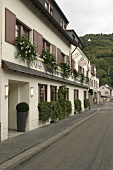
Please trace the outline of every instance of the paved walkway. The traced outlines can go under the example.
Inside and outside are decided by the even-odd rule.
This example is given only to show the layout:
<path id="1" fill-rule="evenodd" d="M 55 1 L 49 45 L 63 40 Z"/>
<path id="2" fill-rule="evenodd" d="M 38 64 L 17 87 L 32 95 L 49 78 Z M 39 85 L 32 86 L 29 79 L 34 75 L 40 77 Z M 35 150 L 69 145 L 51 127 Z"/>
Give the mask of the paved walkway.
<path id="1" fill-rule="evenodd" d="M 0 142 L 0 164 L 1 164 L 12 158 L 29 149 L 35 146 L 40 144 L 46 140 L 56 135 L 64 130 L 69 128 L 71 126 L 76 124 L 84 119 L 97 111 L 103 104 L 100 104 L 92 106 L 91 110 L 88 110 L 78 114 L 73 115 L 66 119 L 58 121 L 58 122 L 39 128 L 35 130 L 30 131 L 20 135 L 6 140 L 2 142 Z"/>

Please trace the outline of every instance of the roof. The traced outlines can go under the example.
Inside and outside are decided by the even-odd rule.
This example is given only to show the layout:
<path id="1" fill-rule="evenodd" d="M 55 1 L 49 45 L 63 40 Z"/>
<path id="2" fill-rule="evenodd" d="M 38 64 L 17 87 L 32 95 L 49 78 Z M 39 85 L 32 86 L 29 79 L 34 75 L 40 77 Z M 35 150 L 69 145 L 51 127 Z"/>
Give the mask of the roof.
<path id="1" fill-rule="evenodd" d="M 79 41 L 82 45 L 84 48 L 84 45 L 81 41 L 74 29 L 65 30 L 68 32 L 73 32 L 75 34 Z"/>
<path id="2" fill-rule="evenodd" d="M 68 20 L 64 14 L 59 6 L 56 2 L 55 0 L 52 0 L 55 4 L 58 9 L 61 13 L 65 19 L 68 25 L 69 21 Z"/>
<path id="3" fill-rule="evenodd" d="M 2 68 L 6 70 L 16 71 L 19 72 L 24 73 L 26 74 L 35 76 L 40 77 L 47 79 L 48 79 L 61 82 L 62 83 L 71 84 L 69 85 L 77 86 L 79 87 L 88 89 L 88 86 L 84 85 L 82 85 L 78 83 L 65 79 L 64 79 L 60 77 L 48 74 L 44 72 L 38 71 L 34 69 L 31 69 L 31 68 L 19 65 L 5 60 L 2 60 Z"/>
<path id="4" fill-rule="evenodd" d="M 70 43 L 76 46 L 80 46 L 74 41 L 73 41 L 67 33 L 59 24 L 50 14 L 39 1 L 34 0 L 30 0 L 35 7 L 35 8 L 39 9 L 40 12 L 53 24 L 56 28 L 56 30 L 58 30 Z M 55 0 L 54 2 L 56 3 Z M 58 5 L 57 6 L 58 8 Z"/>

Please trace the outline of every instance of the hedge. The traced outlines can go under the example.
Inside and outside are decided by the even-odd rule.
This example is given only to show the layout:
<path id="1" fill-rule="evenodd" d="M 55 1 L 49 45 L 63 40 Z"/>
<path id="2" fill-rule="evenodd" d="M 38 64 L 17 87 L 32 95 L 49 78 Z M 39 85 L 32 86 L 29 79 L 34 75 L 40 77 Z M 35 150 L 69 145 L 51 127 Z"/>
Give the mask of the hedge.
<path id="1" fill-rule="evenodd" d="M 67 117 L 71 114 L 72 110 L 72 106 L 70 101 L 63 101 L 61 102 L 57 101 L 54 101 L 50 102 L 42 102 L 38 104 L 39 114 L 39 120 L 43 122 L 45 122 L 49 120 L 50 118 L 52 121 L 55 120 L 59 119 L 59 120 L 63 119 Z"/>
<path id="2" fill-rule="evenodd" d="M 81 103 L 82 102 L 78 99 L 77 98 L 74 102 L 75 110 L 79 112 L 82 110 Z"/>
<path id="3" fill-rule="evenodd" d="M 84 107 L 87 108 L 85 109 L 90 108 L 90 104 L 89 99 L 85 98 L 84 101 Z"/>

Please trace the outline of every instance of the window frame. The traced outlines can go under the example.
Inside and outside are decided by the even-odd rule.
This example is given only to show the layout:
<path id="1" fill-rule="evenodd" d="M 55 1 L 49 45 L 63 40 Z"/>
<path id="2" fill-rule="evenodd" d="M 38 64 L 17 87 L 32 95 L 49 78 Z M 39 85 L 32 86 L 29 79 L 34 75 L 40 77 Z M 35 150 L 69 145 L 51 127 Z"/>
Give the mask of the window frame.
<path id="1" fill-rule="evenodd" d="M 68 102 L 69 98 L 69 88 L 66 88 L 67 92 L 66 95 L 66 99 Z"/>
<path id="2" fill-rule="evenodd" d="M 47 0 L 45 2 L 45 8 L 50 14 L 51 15 L 53 16 L 53 7 L 49 1 Z"/>
<path id="3" fill-rule="evenodd" d="M 50 48 L 51 44 L 46 40 L 43 38 L 43 49 L 48 52 L 50 53 Z M 48 47 L 48 48 L 47 49 L 47 47 Z"/>
<path id="4" fill-rule="evenodd" d="M 65 22 L 61 19 L 60 20 L 60 26 L 65 30 L 66 30 L 66 26 Z"/>
<path id="5" fill-rule="evenodd" d="M 31 29 L 27 26 L 18 20 L 16 20 L 15 31 L 15 38 L 19 38 L 24 35 L 29 39 Z M 18 36 L 16 36 L 16 32 L 17 32 L 16 26 L 18 26 Z M 25 30 L 28 35 L 25 35 L 24 32 Z"/>
<path id="6" fill-rule="evenodd" d="M 74 100 L 79 99 L 79 90 L 78 89 L 74 89 Z"/>
<path id="7" fill-rule="evenodd" d="M 56 101 L 57 99 L 57 86 L 50 85 L 50 101 Z M 54 92 L 52 91 L 55 90 Z M 53 88 L 53 89 L 52 90 L 52 88 Z"/>
<path id="8" fill-rule="evenodd" d="M 49 2 L 46 0 L 45 3 L 45 8 L 49 13 Z"/>
<path id="9" fill-rule="evenodd" d="M 47 101 L 47 85 L 45 84 L 40 84 L 39 82 L 38 87 L 38 101 L 39 103 L 45 101 Z M 41 97 L 43 98 L 41 101 Z M 45 89 L 42 89 L 43 88 Z M 41 95 L 42 95 L 43 96 L 41 96 Z"/>

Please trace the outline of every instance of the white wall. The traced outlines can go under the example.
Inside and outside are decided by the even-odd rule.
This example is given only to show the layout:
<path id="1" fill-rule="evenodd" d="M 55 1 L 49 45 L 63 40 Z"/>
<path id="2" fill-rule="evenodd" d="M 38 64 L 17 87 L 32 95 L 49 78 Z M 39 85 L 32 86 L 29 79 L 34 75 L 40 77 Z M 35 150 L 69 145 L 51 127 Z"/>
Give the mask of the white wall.
<path id="1" fill-rule="evenodd" d="M 83 66 L 85 73 L 84 71 L 86 77 L 86 72 L 88 69 L 89 64 L 88 63 L 89 60 L 81 50 L 78 46 L 77 48 L 72 45 L 71 47 L 71 51 L 74 51 L 72 55 L 73 60 L 74 58 L 75 64 L 75 68 L 78 72 L 78 63 L 80 59 L 84 59 L 85 60 L 87 64 L 84 66 Z M 75 52 L 74 50 L 75 48 Z"/>
<path id="2" fill-rule="evenodd" d="M 101 93 L 102 96 L 110 96 L 110 90 L 104 86 L 101 86 L 99 89 Z M 106 94 L 107 91 L 108 94 Z"/>
<path id="3" fill-rule="evenodd" d="M 9 94 L 8 101 L 9 99 L 8 106 L 9 104 L 8 109 L 8 128 L 11 129 L 15 129 L 16 131 L 17 127 L 17 123 L 16 119 L 17 121 L 16 117 L 17 119 L 16 112 L 16 106 L 18 102 L 18 84 L 11 84 L 13 83 L 9 84 Z"/>
<path id="4" fill-rule="evenodd" d="M 50 42 L 50 43 L 55 45 L 56 47 L 61 49 L 64 54 L 69 55 L 70 47 L 70 45 L 64 37 L 59 33 L 59 35 L 58 36 L 58 32 L 55 27 L 51 26 L 50 28 L 51 23 L 45 21 L 45 17 L 42 17 L 42 16 L 39 11 L 38 15 L 36 14 L 38 11 L 38 9 L 37 8 L 37 12 L 33 13 L 30 9 L 31 5 L 29 8 L 23 4 L 20 0 L 17 1 L 13 0 L 9 0 L 11 1 L 4 0 L 4 7 L 3 11 L 4 15 L 3 20 L 4 24 L 3 29 L 3 33 L 2 37 L 4 41 L 3 46 L 3 53 L 2 57 L 5 61 L 6 60 L 24 65 L 24 63 L 20 61 L 22 60 L 17 59 L 16 60 L 14 56 L 16 51 L 16 47 L 6 42 L 5 41 L 5 7 L 7 8 L 15 14 L 16 14 L 16 17 L 25 24 L 32 29 L 38 30 L 37 31 L 41 34 L 42 34 L 44 38 Z M 31 37 L 33 37 L 33 31 L 31 31 Z M 20 11 L 21 8 L 21 13 Z"/>

